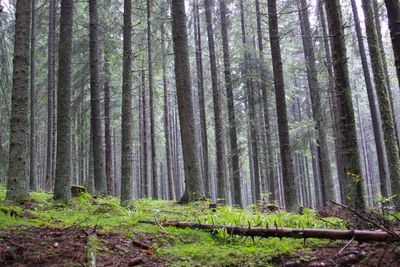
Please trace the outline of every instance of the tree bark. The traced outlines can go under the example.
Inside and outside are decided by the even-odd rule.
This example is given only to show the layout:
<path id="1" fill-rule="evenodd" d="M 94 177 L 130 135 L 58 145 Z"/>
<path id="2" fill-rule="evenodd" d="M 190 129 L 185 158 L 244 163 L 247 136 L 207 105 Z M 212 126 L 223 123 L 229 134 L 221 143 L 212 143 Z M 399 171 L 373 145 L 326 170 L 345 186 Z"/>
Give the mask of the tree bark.
<path id="1" fill-rule="evenodd" d="M 105 70 L 105 74 L 104 95 L 104 116 L 105 128 L 104 132 L 105 138 L 105 168 L 106 172 L 107 192 L 109 196 L 114 194 L 113 186 L 114 182 L 113 167 L 112 157 L 113 159 L 112 150 L 111 130 L 110 121 L 111 121 L 110 114 L 110 78 L 111 74 L 109 68 L 109 54 L 108 49 L 104 56 L 105 66 L 104 65 Z"/>
<path id="2" fill-rule="evenodd" d="M 196 141 L 192 97 L 189 59 L 187 30 L 186 23 L 185 4 L 185 0 L 175 0 L 171 2 L 172 10 L 172 31 L 174 47 L 175 63 L 175 74 L 176 78 L 177 94 L 179 114 L 184 165 L 185 181 L 185 192 L 180 200 L 182 202 L 188 202 L 204 195 L 204 191 L 201 177 L 198 147 L 194 145 Z"/>
<path id="3" fill-rule="evenodd" d="M 29 84 L 29 48 L 31 17 L 31 0 L 18 0 L 16 4 L 15 36 L 14 41 L 13 78 L 11 106 L 10 127 L 9 166 L 6 199 L 13 201 L 25 201 L 29 199 L 28 156 L 28 133 L 29 129 L 28 120 L 28 106 Z"/>
<path id="4" fill-rule="evenodd" d="M 58 83 L 57 90 L 57 132 L 56 165 L 55 183 L 54 194 L 55 199 L 71 199 L 70 185 L 71 183 L 70 171 L 71 149 L 71 114 L 70 110 L 71 100 L 71 69 L 72 47 L 73 13 L 73 0 L 61 0 L 60 30 L 59 53 Z"/>
<path id="5" fill-rule="evenodd" d="M 276 0 L 268 0 L 268 8 L 269 26 L 271 50 L 272 56 L 275 91 L 277 111 L 278 125 L 281 159 L 285 199 L 286 209 L 292 211 L 296 211 L 299 206 L 297 199 L 293 171 L 293 166 L 290 148 L 289 132 L 287 116 L 286 104 L 284 87 L 282 63 L 279 38 L 278 25 L 278 21 L 276 5 Z"/>
<path id="6" fill-rule="evenodd" d="M 400 23 L 399 19 L 400 15 L 400 2 L 397 0 L 385 0 L 385 3 L 387 11 L 391 38 L 393 51 L 395 60 L 395 64 L 398 81 L 400 87 Z"/>
<path id="7" fill-rule="evenodd" d="M 338 0 L 325 1 L 327 12 L 328 23 L 331 40 L 331 45 L 333 60 L 336 100 L 337 98 L 337 108 L 338 142 L 340 167 L 338 173 L 345 201 L 348 205 L 361 209 L 365 207 L 363 196 L 361 180 L 356 177 L 361 175 L 360 159 L 359 155 L 353 104 L 352 101 L 347 62 L 346 50 L 341 13 L 340 2 Z"/>
<path id="8" fill-rule="evenodd" d="M 121 144 L 121 203 L 129 202 L 133 197 L 133 189 L 132 154 L 132 75 L 131 71 L 132 61 L 132 50 L 131 46 L 132 28 L 132 24 L 131 20 L 132 14 L 132 5 L 130 0 L 124 0 L 124 15 L 123 38 L 123 71 L 122 94 L 122 112 L 121 131 L 122 135 Z"/>
<path id="9" fill-rule="evenodd" d="M 365 24 L 372 68 L 377 96 L 381 117 L 382 127 L 386 149 L 392 192 L 394 194 L 400 193 L 400 163 L 398 146 L 397 145 L 392 111 L 390 103 L 388 89 L 386 85 L 382 59 L 380 52 L 378 39 L 371 0 L 362 0 L 362 5 L 365 17 Z M 392 199 L 395 206 L 400 207 L 400 195 Z"/>
<path id="10" fill-rule="evenodd" d="M 218 74 L 216 64 L 215 46 L 214 39 L 212 16 L 212 4 L 210 0 L 204 0 L 206 19 L 210 61 L 212 86 L 213 96 L 215 137 L 216 147 L 216 168 L 217 190 L 217 198 L 223 200 L 221 201 L 226 201 L 226 169 L 225 154 L 223 134 L 222 107 L 222 98 L 220 90 L 218 83 Z"/>

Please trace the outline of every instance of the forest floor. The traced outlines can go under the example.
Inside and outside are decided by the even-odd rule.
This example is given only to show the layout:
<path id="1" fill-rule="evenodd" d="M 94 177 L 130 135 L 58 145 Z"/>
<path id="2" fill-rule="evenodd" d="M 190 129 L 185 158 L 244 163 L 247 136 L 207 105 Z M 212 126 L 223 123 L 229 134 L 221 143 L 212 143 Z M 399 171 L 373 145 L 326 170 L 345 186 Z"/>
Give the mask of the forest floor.
<path id="1" fill-rule="evenodd" d="M 344 212 L 329 210 L 318 213 L 307 209 L 300 216 L 280 211 L 271 212 L 261 207 L 244 210 L 227 207 L 210 208 L 208 203 L 204 201 L 184 205 L 180 205 L 167 201 L 156 201 L 146 199 L 135 201 L 127 208 L 120 207 L 116 198 L 103 197 L 93 198 L 85 194 L 67 203 L 53 201 L 51 195 L 43 192 L 35 192 L 31 194 L 32 199 L 22 205 L 13 205 L 4 201 L 5 193 L 4 187 L 0 187 L 0 266 L 194 266 L 400 266 L 400 242 L 370 242 L 366 243 L 312 239 L 274 238 L 246 238 L 230 235 L 222 230 L 212 232 L 198 229 L 180 229 L 172 227 L 165 227 L 142 221 L 169 221 L 174 220 L 233 225 L 270 225 L 274 227 L 341 229 L 354 227 L 367 229 L 369 225 L 349 215 L 345 219 L 334 217 L 325 217 L 330 214 L 343 217 Z"/>

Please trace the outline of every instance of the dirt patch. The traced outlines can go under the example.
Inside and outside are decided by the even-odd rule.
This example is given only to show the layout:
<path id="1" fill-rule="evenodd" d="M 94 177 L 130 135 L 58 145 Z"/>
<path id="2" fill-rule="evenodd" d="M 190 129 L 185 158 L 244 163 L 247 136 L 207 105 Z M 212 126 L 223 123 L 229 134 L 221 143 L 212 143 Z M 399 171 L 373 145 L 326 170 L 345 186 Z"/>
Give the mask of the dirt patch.
<path id="1" fill-rule="evenodd" d="M 88 235 L 93 229 L 82 227 L 59 228 L 57 227 L 48 226 L 44 227 L 15 228 L 4 230 L 0 230 L 0 266 L 86 266 L 88 261 L 87 252 L 87 247 Z M 133 266 L 137 265 L 146 266 L 163 266 L 163 260 L 153 255 L 151 248 L 147 250 L 137 246 L 132 242 L 135 238 L 127 238 L 118 233 L 96 231 L 97 240 L 96 245 L 97 254 L 96 259 L 97 266 Z M 143 239 L 139 241 L 151 247 L 152 243 L 150 240 Z"/>

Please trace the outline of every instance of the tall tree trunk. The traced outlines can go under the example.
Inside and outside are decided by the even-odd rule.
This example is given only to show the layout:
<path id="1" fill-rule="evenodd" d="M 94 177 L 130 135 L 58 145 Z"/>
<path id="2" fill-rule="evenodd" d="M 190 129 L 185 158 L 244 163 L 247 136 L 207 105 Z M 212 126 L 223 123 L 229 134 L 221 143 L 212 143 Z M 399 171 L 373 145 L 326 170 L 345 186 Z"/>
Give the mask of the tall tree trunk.
<path id="1" fill-rule="evenodd" d="M 389 170 L 392 192 L 394 194 L 400 193 L 400 163 L 398 145 L 397 147 L 392 111 L 390 103 L 388 89 L 386 85 L 382 59 L 380 52 L 378 39 L 371 0 L 362 0 L 362 5 L 365 17 L 365 22 L 370 56 L 378 102 L 381 116 L 382 127 L 383 131 Z M 400 196 L 398 196 L 393 199 L 395 206 L 400 207 Z"/>
<path id="2" fill-rule="evenodd" d="M 202 49 L 200 20 L 198 0 L 195 0 L 195 21 L 194 25 L 195 29 L 195 35 L 196 57 L 196 65 L 198 89 L 200 116 L 201 141 L 202 145 L 202 163 L 204 180 L 204 184 L 205 196 L 210 199 L 210 176 L 208 160 L 208 141 L 206 120 L 205 109 L 204 85 L 203 68 Z"/>
<path id="3" fill-rule="evenodd" d="M 56 169 L 54 195 L 55 199 L 71 199 L 70 185 L 71 183 L 70 171 L 71 149 L 71 114 L 70 110 L 71 98 L 71 69 L 72 47 L 73 12 L 73 0 L 62 0 L 61 5 L 59 53 L 58 83 L 57 90 L 57 128 Z"/>
<path id="4" fill-rule="evenodd" d="M 249 160 L 251 167 L 249 168 L 253 171 L 254 179 L 252 179 L 252 197 L 253 203 L 261 199 L 261 190 L 260 175 L 258 157 L 258 153 L 257 138 L 255 110 L 253 86 L 252 81 L 250 75 L 250 66 L 249 68 L 250 60 L 250 56 L 247 50 L 247 40 L 245 24 L 244 13 L 244 9 L 243 0 L 240 0 L 240 13 L 241 21 L 242 43 L 245 51 L 244 54 L 244 64 L 242 72 L 245 78 L 245 82 L 247 91 L 248 107 L 248 113 L 250 129 L 249 137 L 250 141 L 251 153 L 249 153 Z"/>
<path id="5" fill-rule="evenodd" d="M 145 71 L 142 66 L 141 76 L 142 84 L 141 83 L 142 95 L 142 119 L 143 125 L 142 142 L 141 146 L 143 149 L 143 174 L 142 193 L 142 197 L 149 197 L 150 195 L 149 190 L 148 167 L 148 160 L 147 162 L 148 157 L 147 134 L 147 130 L 146 99 L 146 92 L 145 87 L 146 89 L 145 80 Z"/>
<path id="6" fill-rule="evenodd" d="M 218 73 L 217 71 L 216 60 L 212 17 L 212 4 L 210 0 L 204 0 L 205 9 L 208 41 L 209 47 L 210 64 L 211 68 L 211 75 L 213 95 L 214 116 L 215 130 L 216 154 L 216 164 L 217 192 L 217 198 L 221 199 L 226 202 L 226 168 L 223 133 L 222 108 L 222 98 L 220 90 L 218 83 Z"/>
<path id="7" fill-rule="evenodd" d="M 188 44 L 186 21 L 185 6 L 184 0 L 175 0 L 171 2 L 172 10 L 172 31 L 174 47 L 175 63 L 175 69 L 177 92 L 179 114 L 184 165 L 185 181 L 185 192 L 180 201 L 183 202 L 188 202 L 204 195 L 204 191 L 201 177 L 199 157 L 197 146 L 193 145 L 196 141 L 192 98 Z"/>
<path id="8" fill-rule="evenodd" d="M 287 117 L 285 94 L 284 87 L 282 63 L 279 38 L 278 25 L 278 21 L 276 5 L 276 0 L 268 0 L 268 7 L 269 27 L 271 48 L 273 67 L 276 102 L 277 109 L 278 127 L 280 147 L 281 156 L 282 172 L 284 188 L 286 208 L 291 211 L 297 210 L 298 206 L 293 173 L 293 166 L 290 148 L 289 131 Z"/>
<path id="9" fill-rule="evenodd" d="M 155 140 L 155 134 L 154 103 L 153 81 L 152 58 L 152 48 L 151 44 L 152 40 L 151 35 L 151 0 L 147 0 L 147 38 L 148 44 L 147 49 L 148 47 L 148 73 L 149 91 L 150 113 L 150 129 L 151 151 L 151 157 L 152 179 L 152 195 L 155 200 L 159 197 L 158 192 L 157 168 L 156 155 L 155 151 L 156 147 Z"/>
<path id="10" fill-rule="evenodd" d="M 93 145 L 95 188 L 96 194 L 107 194 L 107 189 L 105 167 L 104 133 L 101 115 L 100 83 L 99 70 L 99 54 L 98 21 L 97 0 L 89 0 L 90 30 L 90 82 L 91 122 Z"/>
<path id="11" fill-rule="evenodd" d="M 273 172 L 274 174 L 273 150 L 271 136 L 270 123 L 268 107 L 267 77 L 267 73 L 264 67 L 265 66 L 264 51 L 262 30 L 261 21 L 261 13 L 259 5 L 259 0 L 255 0 L 256 11 L 257 23 L 257 31 L 258 45 L 260 60 L 262 67 L 260 68 L 261 84 L 262 95 L 263 103 L 263 108 L 265 128 L 266 141 L 268 154 L 268 166 L 267 177 L 268 187 L 271 193 L 271 197 L 270 201 L 272 202 L 277 199 L 275 192 L 275 186 Z"/>
<path id="12" fill-rule="evenodd" d="M 15 36 L 14 41 L 13 78 L 10 125 L 9 167 L 8 175 L 6 200 L 14 201 L 24 201 L 29 198 L 28 157 L 28 112 L 29 78 L 29 43 L 31 19 L 31 0 L 18 0 L 16 4 Z"/>
<path id="13" fill-rule="evenodd" d="M 321 103 L 321 91 L 319 83 L 314 50 L 313 45 L 313 40 L 309 18 L 308 5 L 305 0 L 299 0 L 298 4 L 301 29 L 302 34 L 303 48 L 306 62 L 307 74 L 311 102 L 312 114 L 316 123 L 317 137 L 317 143 L 320 148 L 321 161 L 319 162 L 321 165 L 321 178 L 324 181 L 325 201 L 335 200 L 334 182 L 331 171 L 327 138 L 325 129 L 326 127 L 324 115 Z M 327 203 L 322 203 L 324 207 Z"/>
<path id="14" fill-rule="evenodd" d="M 228 36 L 226 8 L 225 0 L 220 0 L 221 29 L 223 49 L 224 65 L 225 82 L 227 98 L 228 108 L 229 129 L 230 147 L 230 154 L 232 165 L 232 170 L 233 188 L 234 186 L 233 195 L 233 203 L 242 207 L 243 207 L 241 192 L 240 165 L 239 167 L 239 154 L 237 136 L 237 131 L 235 113 L 233 92 L 231 76 L 230 55 L 229 49 Z"/>
<path id="15" fill-rule="evenodd" d="M 35 64 L 36 58 L 36 0 L 32 0 L 31 5 L 32 10 L 31 27 L 31 45 L 30 68 L 30 190 L 34 192 L 37 188 L 36 167 L 37 169 L 36 162 L 36 152 L 37 154 L 36 145 L 36 129 L 35 120 L 36 116 L 35 112 L 36 108 L 36 99 L 35 78 L 36 74 L 35 70 L 36 66 Z"/>
<path id="16" fill-rule="evenodd" d="M 171 134 L 170 129 L 171 131 L 170 118 L 170 104 L 168 92 L 167 69 L 166 54 L 167 52 L 165 46 L 165 28 L 163 23 L 161 21 L 161 38 L 162 60 L 162 74 L 163 78 L 164 100 L 164 132 L 165 140 L 167 171 L 167 179 L 168 189 L 167 200 L 175 200 L 175 187 L 173 181 L 172 163 L 171 154 Z"/>
<path id="17" fill-rule="evenodd" d="M 400 87 L 400 23 L 399 19 L 400 15 L 400 2 L 397 0 L 384 0 L 385 3 L 387 11 L 389 23 L 390 33 L 392 42 L 392 46 L 395 59 L 395 64 L 399 85 Z"/>
<path id="18" fill-rule="evenodd" d="M 104 132 L 105 138 L 105 168 L 106 172 L 107 192 L 109 196 L 114 194 L 113 186 L 114 182 L 112 155 L 112 146 L 111 133 L 110 120 L 111 122 L 110 113 L 110 76 L 111 76 L 109 68 L 109 55 L 108 51 L 104 54 L 105 67 L 105 72 L 104 97 L 104 116 L 105 128 Z"/>
<path id="19" fill-rule="evenodd" d="M 123 203 L 131 200 L 133 196 L 133 192 L 132 159 L 132 85 L 132 75 L 131 71 L 132 61 L 132 50 L 131 46 L 132 28 L 132 24 L 131 20 L 132 14 L 131 0 L 124 0 L 124 16 L 123 39 L 123 71 L 122 94 L 122 110 L 121 133 L 122 133 L 121 146 L 121 203 Z"/>
<path id="20" fill-rule="evenodd" d="M 340 3 L 339 0 L 332 0 L 330 1 L 325 1 L 329 28 L 331 39 L 331 45 L 333 60 L 335 84 L 335 89 L 337 101 L 338 129 L 338 137 L 340 169 L 338 169 L 338 173 L 344 196 L 345 202 L 349 205 L 361 209 L 365 207 L 363 199 L 363 195 L 361 182 L 357 182 L 358 178 L 351 175 L 361 175 L 360 160 L 358 150 L 356 128 L 354 116 L 354 110 L 352 101 L 347 62 L 346 50 L 341 13 Z"/>
<path id="21" fill-rule="evenodd" d="M 360 54 L 363 70 L 365 83 L 367 91 L 372 123 L 373 125 L 374 138 L 376 147 L 378 163 L 379 176 L 381 183 L 381 190 L 382 195 L 387 197 L 386 179 L 387 175 L 385 165 L 384 149 L 383 138 L 381 134 L 381 127 L 374 95 L 373 91 L 373 87 L 370 74 L 362 33 L 358 13 L 357 6 L 355 0 L 351 0 L 351 2 L 353 13 L 356 31 Z"/>

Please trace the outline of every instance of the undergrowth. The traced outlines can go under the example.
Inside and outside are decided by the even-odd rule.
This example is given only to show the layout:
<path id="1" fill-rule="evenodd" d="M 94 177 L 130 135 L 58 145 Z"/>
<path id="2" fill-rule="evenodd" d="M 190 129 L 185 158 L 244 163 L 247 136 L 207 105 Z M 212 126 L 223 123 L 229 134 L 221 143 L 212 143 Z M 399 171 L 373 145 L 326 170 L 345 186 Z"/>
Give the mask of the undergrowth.
<path id="1" fill-rule="evenodd" d="M 259 212 L 256 206 L 246 210 L 227 206 L 210 209 L 208 200 L 191 203 L 187 205 L 179 205 L 170 201 L 143 199 L 133 201 L 126 207 L 120 207 L 118 198 L 101 196 L 93 197 L 88 194 L 84 193 L 68 202 L 55 201 L 52 195 L 44 192 L 34 192 L 30 195 L 32 199 L 23 205 L 15 206 L 5 201 L 5 187 L 0 185 L 0 229 L 7 229 L 18 226 L 41 226 L 76 227 L 81 226 L 122 233 L 125 237 L 134 238 L 152 236 L 157 255 L 169 260 L 171 266 L 186 266 L 190 265 L 201 266 L 265 266 L 269 264 L 273 265 L 274 259 L 292 255 L 299 249 L 307 251 L 307 247 L 326 243 L 326 240 L 281 238 L 246 238 L 229 234 L 224 230 L 207 231 L 195 229 L 181 229 L 170 227 L 161 228 L 152 224 L 140 223 L 140 220 L 154 221 L 156 217 L 159 222 L 177 220 L 226 225 L 245 226 L 303 228 L 318 228 L 345 229 L 345 222 L 337 218 L 329 218 L 319 219 L 315 211 L 305 209 L 303 215 L 296 215 L 282 211 L 267 214 Z"/>

